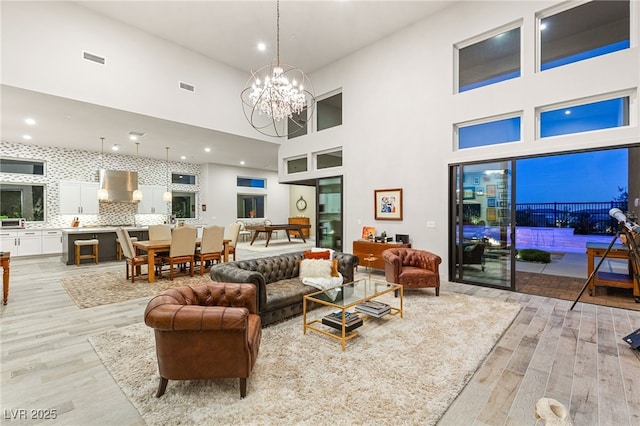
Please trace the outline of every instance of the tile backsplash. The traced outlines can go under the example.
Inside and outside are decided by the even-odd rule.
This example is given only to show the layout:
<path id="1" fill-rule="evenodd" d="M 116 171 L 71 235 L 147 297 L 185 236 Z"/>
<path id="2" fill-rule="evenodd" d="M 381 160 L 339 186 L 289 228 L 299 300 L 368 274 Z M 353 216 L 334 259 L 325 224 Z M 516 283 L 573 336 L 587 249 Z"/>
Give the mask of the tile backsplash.
<path id="1" fill-rule="evenodd" d="M 0 150 L 2 158 L 28 159 L 45 161 L 45 176 L 8 173 L 0 173 L 0 183 L 28 183 L 45 185 L 45 222 L 28 222 L 27 228 L 69 228 L 74 215 L 61 215 L 59 211 L 59 181 L 98 182 L 98 170 L 102 167 L 101 152 L 94 152 L 16 143 L 1 141 Z M 126 203 L 100 203 L 98 215 L 76 215 L 80 220 L 80 226 L 95 225 L 146 225 L 162 223 L 168 218 L 167 214 L 138 214 L 138 205 Z M 104 153 L 104 169 L 138 171 L 139 185 L 166 185 L 166 162 L 160 160 L 124 155 Z M 196 176 L 196 182 L 200 181 L 201 167 L 197 164 L 169 162 L 169 173 L 180 172 Z M 170 191 L 200 192 L 199 185 L 170 184 Z M 198 219 L 189 219 L 187 223 L 198 223 Z"/>

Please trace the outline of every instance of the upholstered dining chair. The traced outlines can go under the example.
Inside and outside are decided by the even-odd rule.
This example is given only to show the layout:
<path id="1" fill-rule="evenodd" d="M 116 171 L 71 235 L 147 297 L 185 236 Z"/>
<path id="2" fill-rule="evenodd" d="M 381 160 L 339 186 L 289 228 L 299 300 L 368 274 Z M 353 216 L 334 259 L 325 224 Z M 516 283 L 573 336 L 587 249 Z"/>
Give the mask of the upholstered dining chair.
<path id="1" fill-rule="evenodd" d="M 156 225 L 149 225 L 148 228 L 149 240 L 172 240 L 172 235 L 171 226 L 166 224 L 160 224 Z"/>
<path id="2" fill-rule="evenodd" d="M 228 252 L 229 256 L 233 256 L 233 261 L 237 260 L 236 259 L 236 248 L 241 228 L 241 224 L 236 222 L 229 225 L 227 229 L 226 228 L 226 233 L 225 238 L 229 240 L 228 247 Z"/>
<path id="3" fill-rule="evenodd" d="M 169 380 L 202 380 L 220 378 L 239 378 L 240 397 L 245 398 L 247 391 L 247 381 L 257 360 L 261 338 L 261 319 L 257 312 L 256 288 L 253 284 L 217 283 L 212 283 L 168 289 L 149 301 L 144 313 L 145 324 L 154 329 L 158 367 L 160 379 L 156 397 L 162 396 L 165 392 Z"/>
<path id="4" fill-rule="evenodd" d="M 126 261 L 125 265 L 126 267 L 126 279 L 128 280 L 130 276 L 132 283 L 135 282 L 135 277 L 141 275 L 141 267 L 148 264 L 148 257 L 145 255 L 136 255 L 132 241 L 127 230 L 122 228 L 117 228 L 116 233 L 121 245 L 122 251 Z M 161 263 L 161 259 L 158 257 L 155 262 L 157 268 Z"/>
<path id="5" fill-rule="evenodd" d="M 215 261 L 219 262 L 222 260 L 224 252 L 224 239 L 225 227 L 213 225 L 204 228 L 203 230 L 200 248 L 196 253 L 196 260 L 200 262 L 200 275 L 204 275 L 206 263 Z"/>
<path id="6" fill-rule="evenodd" d="M 172 234 L 169 255 L 162 258 L 163 264 L 169 264 L 170 268 L 170 280 L 173 280 L 174 276 L 174 266 L 176 265 L 189 263 L 190 276 L 194 277 L 194 262 L 196 245 L 197 229 L 191 226 L 184 226 L 173 229 Z"/>
<path id="7" fill-rule="evenodd" d="M 382 256 L 385 268 L 385 278 L 387 282 L 403 285 L 403 289 L 424 288 L 430 287 L 435 289 L 436 296 L 439 296 L 440 279 L 439 272 L 439 266 L 442 260 L 438 255 L 427 251 L 410 248 L 391 248 L 383 251 Z"/>

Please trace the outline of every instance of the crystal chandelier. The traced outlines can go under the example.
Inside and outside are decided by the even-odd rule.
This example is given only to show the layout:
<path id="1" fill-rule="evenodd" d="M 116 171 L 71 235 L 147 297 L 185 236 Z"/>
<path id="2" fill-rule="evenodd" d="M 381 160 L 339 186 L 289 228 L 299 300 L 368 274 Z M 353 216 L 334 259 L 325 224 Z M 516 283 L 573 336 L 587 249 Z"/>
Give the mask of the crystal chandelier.
<path id="1" fill-rule="evenodd" d="M 242 103 L 245 116 L 251 125 L 262 134 L 274 137 L 292 136 L 306 128 L 306 122 L 311 119 L 315 102 L 312 85 L 305 73 L 299 68 L 280 63 L 280 25 L 279 1 L 277 1 L 277 54 L 275 63 L 263 67 L 253 72 L 241 94 Z"/>

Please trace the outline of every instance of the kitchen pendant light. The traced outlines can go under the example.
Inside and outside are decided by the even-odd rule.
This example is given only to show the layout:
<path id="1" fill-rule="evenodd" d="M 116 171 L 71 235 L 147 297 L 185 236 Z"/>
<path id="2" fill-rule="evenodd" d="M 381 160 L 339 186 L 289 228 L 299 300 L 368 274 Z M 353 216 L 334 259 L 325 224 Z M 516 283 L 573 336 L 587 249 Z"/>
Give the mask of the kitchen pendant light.
<path id="1" fill-rule="evenodd" d="M 138 188 L 134 190 L 132 195 L 133 201 L 140 201 L 144 198 L 143 197 L 142 191 Z M 136 142 L 136 169 L 139 170 L 139 142 Z M 139 182 L 139 177 L 138 180 Z"/>
<path id="2" fill-rule="evenodd" d="M 172 194 L 169 190 L 169 162 L 168 164 L 169 158 L 169 147 L 166 147 L 166 190 L 163 194 L 163 200 L 168 203 L 172 201 Z"/>
<path id="3" fill-rule="evenodd" d="M 107 200 L 109 196 L 108 192 L 106 188 L 100 188 L 97 192 L 97 198 L 102 201 Z M 102 146 L 101 149 L 101 171 L 103 174 L 104 168 L 104 137 L 100 137 Z"/>

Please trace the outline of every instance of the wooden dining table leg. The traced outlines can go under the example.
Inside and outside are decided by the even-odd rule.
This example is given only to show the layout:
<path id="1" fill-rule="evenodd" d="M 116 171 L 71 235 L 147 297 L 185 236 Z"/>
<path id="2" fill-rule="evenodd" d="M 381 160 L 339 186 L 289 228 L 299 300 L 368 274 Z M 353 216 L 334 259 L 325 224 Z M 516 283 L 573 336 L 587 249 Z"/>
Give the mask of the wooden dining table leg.
<path id="1" fill-rule="evenodd" d="M 155 249 L 149 248 L 148 253 L 147 251 L 148 259 L 148 282 L 151 283 L 155 282 Z"/>

